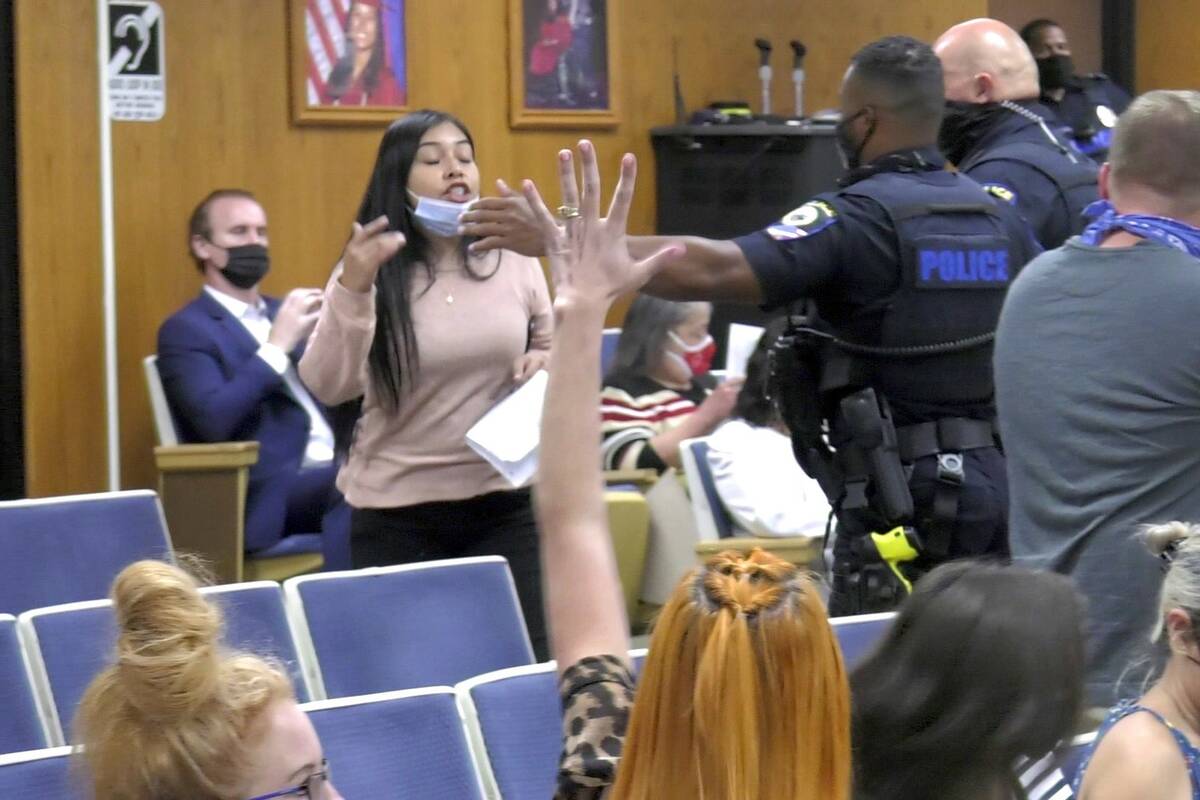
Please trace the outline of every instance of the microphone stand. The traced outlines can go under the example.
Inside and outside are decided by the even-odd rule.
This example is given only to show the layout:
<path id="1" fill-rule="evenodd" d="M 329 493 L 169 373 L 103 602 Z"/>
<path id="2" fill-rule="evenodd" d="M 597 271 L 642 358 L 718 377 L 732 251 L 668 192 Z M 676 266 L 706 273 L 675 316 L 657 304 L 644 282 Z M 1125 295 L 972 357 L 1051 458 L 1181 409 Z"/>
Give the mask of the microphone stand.
<path id="1" fill-rule="evenodd" d="M 803 101 L 805 72 L 803 66 L 803 60 L 806 53 L 806 46 L 798 40 L 791 40 L 790 45 L 793 52 L 793 67 L 792 76 L 794 87 L 794 114 L 796 119 L 801 119 L 803 115 Z"/>
<path id="2" fill-rule="evenodd" d="M 758 49 L 760 57 L 759 76 L 762 83 L 762 114 L 768 116 L 771 112 L 770 86 L 772 77 L 772 69 L 769 62 L 772 46 L 768 39 L 762 38 L 755 39 L 755 45 Z"/>

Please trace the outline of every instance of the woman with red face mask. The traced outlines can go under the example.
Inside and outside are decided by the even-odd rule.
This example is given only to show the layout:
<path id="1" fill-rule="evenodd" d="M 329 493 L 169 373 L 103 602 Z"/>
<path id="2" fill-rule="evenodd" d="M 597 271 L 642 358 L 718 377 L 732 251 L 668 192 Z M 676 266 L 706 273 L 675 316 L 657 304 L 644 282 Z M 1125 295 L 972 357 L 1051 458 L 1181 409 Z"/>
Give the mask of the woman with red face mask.
<path id="1" fill-rule="evenodd" d="M 605 377 L 601 400 L 604 469 L 629 469 L 652 468 L 661 472 L 670 467 L 680 467 L 679 444 L 686 439 L 709 435 L 732 411 L 742 381 L 732 380 L 717 384 L 709 373 L 716 347 L 708 331 L 712 305 L 705 303 L 680 303 L 639 295 L 628 310 L 612 367 Z"/>

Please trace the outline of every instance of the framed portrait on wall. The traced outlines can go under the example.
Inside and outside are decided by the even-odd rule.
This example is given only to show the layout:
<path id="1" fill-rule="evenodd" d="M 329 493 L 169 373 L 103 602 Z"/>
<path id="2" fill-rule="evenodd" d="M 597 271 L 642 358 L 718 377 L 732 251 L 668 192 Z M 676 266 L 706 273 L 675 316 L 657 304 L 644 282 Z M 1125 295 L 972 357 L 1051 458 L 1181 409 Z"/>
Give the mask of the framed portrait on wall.
<path id="1" fill-rule="evenodd" d="M 510 122 L 513 128 L 592 128 L 615 127 L 618 123 L 617 72 L 615 7 L 620 0 L 509 0 L 510 72 Z"/>
<path id="2" fill-rule="evenodd" d="M 287 0 L 289 4 L 289 31 L 293 120 L 299 123 L 388 123 L 402 113 L 407 104 L 405 13 L 406 0 Z"/>

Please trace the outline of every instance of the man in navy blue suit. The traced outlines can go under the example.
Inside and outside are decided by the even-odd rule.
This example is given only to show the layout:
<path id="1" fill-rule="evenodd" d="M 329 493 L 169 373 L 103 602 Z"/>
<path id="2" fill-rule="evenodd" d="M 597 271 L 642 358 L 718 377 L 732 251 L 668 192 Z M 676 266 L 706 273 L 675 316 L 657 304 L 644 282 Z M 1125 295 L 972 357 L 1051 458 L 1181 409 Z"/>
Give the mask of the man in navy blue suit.
<path id="1" fill-rule="evenodd" d="M 294 289 L 282 301 L 260 295 L 257 287 L 269 268 L 266 212 L 248 191 L 224 189 L 213 192 L 194 209 L 189 226 L 189 248 L 205 284 L 199 296 L 164 322 L 158 336 L 158 367 L 174 418 L 185 442 L 256 441 L 260 443 L 259 459 L 250 471 L 245 527 L 245 548 L 250 553 L 272 549 L 290 534 L 323 532 L 326 568 L 348 568 L 348 509 L 334 485 L 336 474 L 332 431 L 322 408 L 301 383 L 295 365 L 317 320 L 323 295 L 319 289 Z"/>

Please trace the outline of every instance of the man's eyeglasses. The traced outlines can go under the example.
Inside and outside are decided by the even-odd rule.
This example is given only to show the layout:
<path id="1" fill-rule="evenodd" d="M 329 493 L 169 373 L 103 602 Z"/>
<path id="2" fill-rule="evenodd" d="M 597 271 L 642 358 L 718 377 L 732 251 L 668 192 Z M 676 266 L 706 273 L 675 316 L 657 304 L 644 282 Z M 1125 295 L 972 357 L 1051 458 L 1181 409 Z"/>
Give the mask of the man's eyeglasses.
<path id="1" fill-rule="evenodd" d="M 308 775 L 304 781 L 297 786 L 275 792 L 250 798 L 250 800 L 275 800 L 279 798 L 305 798 L 309 800 L 322 800 L 325 796 L 324 791 L 330 779 L 330 768 L 327 760 L 323 758 L 319 770 Z"/>

